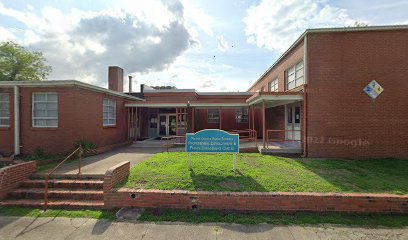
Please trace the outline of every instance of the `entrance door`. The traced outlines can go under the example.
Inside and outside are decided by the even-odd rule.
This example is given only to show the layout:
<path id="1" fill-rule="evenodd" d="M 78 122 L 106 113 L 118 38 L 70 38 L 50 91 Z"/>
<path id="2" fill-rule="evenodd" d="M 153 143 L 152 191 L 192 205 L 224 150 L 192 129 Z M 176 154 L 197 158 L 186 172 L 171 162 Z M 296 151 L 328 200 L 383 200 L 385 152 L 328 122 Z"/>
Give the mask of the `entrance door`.
<path id="1" fill-rule="evenodd" d="M 167 134 L 167 115 L 159 115 L 158 133 L 159 136 L 166 136 Z"/>
<path id="2" fill-rule="evenodd" d="M 301 140 L 301 114 L 300 112 L 301 108 L 300 104 L 292 104 L 290 105 L 286 105 L 286 112 L 285 116 L 286 120 L 286 130 L 288 130 L 286 133 L 286 139 L 289 140 Z"/>
<path id="3" fill-rule="evenodd" d="M 158 135 L 161 136 L 165 136 L 176 135 L 176 115 L 174 114 L 160 114 L 159 116 Z"/>
<path id="4" fill-rule="evenodd" d="M 168 135 L 176 135 L 176 115 L 168 115 L 169 127 L 168 131 Z"/>

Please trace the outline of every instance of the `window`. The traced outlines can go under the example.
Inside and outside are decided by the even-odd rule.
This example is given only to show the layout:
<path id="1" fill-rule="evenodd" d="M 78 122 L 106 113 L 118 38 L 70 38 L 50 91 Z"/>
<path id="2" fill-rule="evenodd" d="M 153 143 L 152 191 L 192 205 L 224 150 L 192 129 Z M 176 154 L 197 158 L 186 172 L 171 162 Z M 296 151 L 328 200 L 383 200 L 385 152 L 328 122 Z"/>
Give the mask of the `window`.
<path id="1" fill-rule="evenodd" d="M 270 82 L 269 85 L 269 91 L 272 92 L 277 92 L 278 90 L 278 78 L 276 78 L 276 79 Z"/>
<path id="2" fill-rule="evenodd" d="M 286 90 L 289 90 L 297 87 L 302 85 L 304 82 L 304 76 L 303 65 L 303 61 L 301 61 L 290 68 L 285 72 L 285 76 Z"/>
<path id="3" fill-rule="evenodd" d="M 105 98 L 103 101 L 103 126 L 115 126 L 116 124 L 116 100 L 109 99 Z"/>
<path id="4" fill-rule="evenodd" d="M 9 113 L 10 115 L 9 108 L 9 94 L 7 93 L 0 93 L 0 126 L 3 127 L 8 127 L 10 123 L 10 118 Z"/>
<path id="5" fill-rule="evenodd" d="M 240 108 L 242 109 L 237 109 L 236 112 L 236 122 L 239 123 L 247 123 L 248 121 L 248 109 L 246 108 Z"/>
<path id="6" fill-rule="evenodd" d="M 260 92 L 264 92 L 265 91 L 265 87 L 261 87 Z"/>
<path id="7" fill-rule="evenodd" d="M 207 122 L 210 123 L 219 123 L 220 118 L 219 113 L 219 109 L 208 109 L 207 112 Z"/>
<path id="8" fill-rule="evenodd" d="M 295 123 L 300 123 L 300 107 L 295 107 Z"/>
<path id="9" fill-rule="evenodd" d="M 33 93 L 32 104 L 32 127 L 58 127 L 58 93 Z"/>

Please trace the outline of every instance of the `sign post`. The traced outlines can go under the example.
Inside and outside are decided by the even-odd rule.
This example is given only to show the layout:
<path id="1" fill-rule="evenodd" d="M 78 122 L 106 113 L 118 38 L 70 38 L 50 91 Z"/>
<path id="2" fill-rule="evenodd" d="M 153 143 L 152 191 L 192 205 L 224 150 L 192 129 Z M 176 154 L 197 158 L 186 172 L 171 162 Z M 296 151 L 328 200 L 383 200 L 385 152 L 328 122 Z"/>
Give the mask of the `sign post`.
<path id="1" fill-rule="evenodd" d="M 189 169 L 193 168 L 191 167 L 191 153 L 233 153 L 234 171 L 236 170 L 236 153 L 239 153 L 239 134 L 231 134 L 225 131 L 216 129 L 208 129 L 193 133 L 187 133 L 186 136 L 186 149 L 185 149 L 188 154 L 188 161 Z"/>

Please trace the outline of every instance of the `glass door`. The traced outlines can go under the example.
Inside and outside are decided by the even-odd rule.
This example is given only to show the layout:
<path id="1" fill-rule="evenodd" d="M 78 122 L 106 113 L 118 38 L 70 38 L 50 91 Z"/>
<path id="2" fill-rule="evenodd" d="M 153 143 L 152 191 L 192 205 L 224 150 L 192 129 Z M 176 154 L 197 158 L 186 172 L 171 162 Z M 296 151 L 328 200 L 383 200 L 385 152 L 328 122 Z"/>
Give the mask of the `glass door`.
<path id="1" fill-rule="evenodd" d="M 176 115 L 168 115 L 169 127 L 168 131 L 168 135 L 177 135 L 176 132 Z"/>
<path id="2" fill-rule="evenodd" d="M 295 104 L 297 105 L 286 105 L 286 117 L 285 115 L 286 121 L 286 139 L 289 140 L 301 140 L 301 111 L 300 113 L 301 108 L 300 104 Z"/>
<path id="3" fill-rule="evenodd" d="M 158 131 L 158 135 L 161 136 L 166 136 L 167 134 L 167 125 L 168 127 L 167 120 L 167 115 L 159 115 L 159 120 Z"/>

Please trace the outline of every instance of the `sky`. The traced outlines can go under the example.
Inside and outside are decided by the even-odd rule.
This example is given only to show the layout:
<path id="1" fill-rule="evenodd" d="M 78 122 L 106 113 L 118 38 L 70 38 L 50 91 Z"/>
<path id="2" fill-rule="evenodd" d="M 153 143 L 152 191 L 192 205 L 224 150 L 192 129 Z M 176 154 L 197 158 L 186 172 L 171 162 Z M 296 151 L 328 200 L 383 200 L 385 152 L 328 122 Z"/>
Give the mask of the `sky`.
<path id="1" fill-rule="evenodd" d="M 16 41 L 32 51 L 41 51 L 53 69 L 48 80 L 61 80 L 74 79 L 107 88 L 108 66 L 121 66 L 125 72 L 125 89 L 128 89 L 127 76 L 133 75 L 133 91 L 139 91 L 139 83 L 154 86 L 170 85 L 179 88 L 193 88 L 201 92 L 218 91 L 246 91 L 279 57 L 306 29 L 320 27 L 339 27 L 350 26 L 357 22 L 369 25 L 383 25 L 408 24 L 408 1 L 361 0 L 357 1 L 335 0 L 152 0 L 42 0 L 32 1 L 10 0 L 0 0 L 0 41 Z"/>

